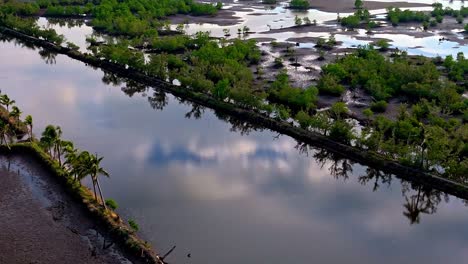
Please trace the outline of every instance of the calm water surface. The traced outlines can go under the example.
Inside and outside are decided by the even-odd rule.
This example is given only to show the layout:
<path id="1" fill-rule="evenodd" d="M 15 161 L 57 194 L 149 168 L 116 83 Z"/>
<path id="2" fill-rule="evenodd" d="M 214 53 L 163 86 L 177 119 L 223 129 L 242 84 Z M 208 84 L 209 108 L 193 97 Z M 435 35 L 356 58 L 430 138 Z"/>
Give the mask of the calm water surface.
<path id="1" fill-rule="evenodd" d="M 182 103 L 170 96 L 165 97 L 153 89 L 137 88 L 129 84 L 110 85 L 103 83 L 103 73 L 60 55 L 54 58 L 8 42 L 2 42 L 0 46 L 0 89 L 14 98 L 24 113 L 33 115 L 36 135 L 49 123 L 60 125 L 64 131 L 64 137 L 75 142 L 76 146 L 104 156 L 103 166 L 111 173 L 111 179 L 103 179 L 104 195 L 116 199 L 120 207 L 119 212 L 127 218 L 134 218 L 141 228 L 140 234 L 160 251 L 165 251 L 176 244 L 176 249 L 167 260 L 173 263 L 393 263 L 461 263 L 468 258 L 468 209 L 461 200 L 400 182 L 397 178 L 386 177 L 376 178 L 368 168 L 347 161 L 333 160 L 322 152 L 311 150 L 307 154 L 298 150 L 294 140 L 269 131 L 251 131 L 243 134 L 239 127 L 219 119 L 213 111 L 206 109 L 194 109 L 192 105 Z"/>

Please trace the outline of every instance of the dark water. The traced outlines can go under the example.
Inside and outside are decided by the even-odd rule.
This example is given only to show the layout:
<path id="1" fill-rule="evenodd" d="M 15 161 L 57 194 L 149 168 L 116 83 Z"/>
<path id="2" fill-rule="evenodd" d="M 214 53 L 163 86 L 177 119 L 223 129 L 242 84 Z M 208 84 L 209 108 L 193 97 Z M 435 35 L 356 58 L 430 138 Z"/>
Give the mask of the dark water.
<path id="1" fill-rule="evenodd" d="M 468 208 L 458 199 L 405 183 L 388 176 L 377 177 L 375 171 L 348 161 L 337 160 L 323 152 L 311 150 L 307 153 L 301 152 L 292 139 L 267 131 L 252 131 L 246 134 L 245 127 L 221 120 L 209 109 L 196 109 L 171 97 L 156 93 L 153 89 L 140 88 L 125 84 L 109 85 L 103 83 L 103 73 L 63 56 L 48 57 L 49 64 L 35 51 L 8 42 L 0 43 L 0 89 L 14 99 L 25 114 L 33 114 L 36 136 L 48 123 L 60 125 L 64 131 L 64 138 L 73 140 L 77 147 L 95 152 L 105 157 L 103 164 L 111 174 L 111 179 L 103 179 L 104 196 L 114 198 L 120 206 L 119 212 L 127 218 L 134 218 L 141 228 L 140 234 L 160 251 L 165 251 L 176 244 L 176 249 L 167 260 L 173 263 L 451 263 L 462 263 L 468 259 Z M 107 83 L 113 76 L 106 76 Z"/>

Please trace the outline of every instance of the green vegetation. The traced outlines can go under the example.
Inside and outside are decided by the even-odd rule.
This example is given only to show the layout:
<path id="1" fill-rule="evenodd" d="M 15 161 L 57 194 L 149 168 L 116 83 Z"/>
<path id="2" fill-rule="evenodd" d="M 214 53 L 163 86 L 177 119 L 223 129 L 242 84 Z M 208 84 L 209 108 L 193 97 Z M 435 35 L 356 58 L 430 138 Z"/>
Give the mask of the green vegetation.
<path id="1" fill-rule="evenodd" d="M 296 111 L 303 111 L 308 112 L 311 110 L 316 108 L 315 104 L 317 100 L 318 90 L 313 86 L 306 89 L 294 88 L 290 86 L 289 82 L 289 78 L 286 72 L 282 71 L 276 76 L 276 80 L 272 83 L 269 89 L 269 100 L 273 102 L 279 103 L 284 106 L 288 106 L 291 110 Z"/>
<path id="2" fill-rule="evenodd" d="M 343 18 L 339 18 L 339 23 L 340 21 L 341 25 L 350 29 L 358 28 L 361 25 L 367 25 L 368 28 L 374 28 L 378 26 L 377 22 L 371 21 L 370 12 L 366 9 L 359 8 L 354 14 Z"/>
<path id="3" fill-rule="evenodd" d="M 334 48 L 334 45 L 335 47 L 337 43 L 335 37 L 332 35 L 331 35 L 328 40 L 322 39 L 324 38 L 319 38 L 315 46 L 317 48 L 321 50 L 330 50 Z"/>
<path id="4" fill-rule="evenodd" d="M 375 102 L 372 103 L 370 109 L 374 112 L 378 113 L 382 113 L 385 112 L 386 109 L 388 104 L 386 101 L 382 100 L 381 101 Z"/>
<path id="5" fill-rule="evenodd" d="M 458 84 L 466 87 L 467 83 L 468 75 L 468 60 L 461 51 L 457 56 L 456 60 L 450 55 L 446 57 L 443 63 L 443 65 L 450 80 L 451 80 L 458 83 Z"/>
<path id="6" fill-rule="evenodd" d="M 135 233 L 136 232 L 139 230 L 139 226 L 133 219 L 129 219 L 131 220 L 128 220 L 129 225 L 132 229 Z"/>
<path id="7" fill-rule="evenodd" d="M 419 11 L 402 10 L 398 8 L 388 8 L 387 18 L 392 24 L 392 25 L 396 26 L 400 23 L 411 22 L 418 22 L 422 23 L 424 29 L 427 30 L 429 26 L 434 28 L 438 23 L 442 23 L 444 16 L 451 16 L 455 18 L 459 24 L 463 24 L 464 18 L 468 16 L 468 7 L 461 7 L 460 10 L 454 10 L 451 8 L 443 8 L 442 4 L 438 3 L 433 3 L 433 9 L 430 13 Z"/>
<path id="8" fill-rule="evenodd" d="M 308 1 L 306 0 L 291 0 L 290 5 L 289 3 L 289 8 L 293 9 L 304 10 L 309 9 L 310 7 L 310 5 Z"/>
<path id="9" fill-rule="evenodd" d="M 355 0 L 355 1 L 354 5 L 356 9 L 360 9 L 363 8 L 363 1 L 361 0 Z"/>
<path id="10" fill-rule="evenodd" d="M 398 8 L 391 8 L 387 9 L 387 19 L 395 26 L 399 24 L 399 23 L 412 22 L 426 22 L 430 20 L 430 15 L 427 14 L 421 11 L 402 10 Z"/>
<path id="11" fill-rule="evenodd" d="M 295 25 L 297 26 L 301 26 L 303 22 L 302 18 L 301 18 L 296 15 L 295 18 Z"/>
<path id="12" fill-rule="evenodd" d="M 19 31 L 30 36 L 43 39 L 48 41 L 59 45 L 64 42 L 64 37 L 58 34 L 52 29 L 42 29 L 36 25 L 34 20 L 30 19 L 25 19 L 9 14 L 2 13 L 4 14 L 0 14 L 0 26 L 6 26 Z"/>
<path id="13" fill-rule="evenodd" d="M 112 199 L 107 199 L 106 198 L 105 203 L 107 206 L 109 208 L 113 210 L 116 210 L 118 207 L 118 205 L 116 201 Z"/>
<path id="14" fill-rule="evenodd" d="M 390 46 L 389 42 L 387 40 L 383 39 L 376 41 L 376 46 L 378 47 L 380 51 L 384 52 L 388 50 Z"/>

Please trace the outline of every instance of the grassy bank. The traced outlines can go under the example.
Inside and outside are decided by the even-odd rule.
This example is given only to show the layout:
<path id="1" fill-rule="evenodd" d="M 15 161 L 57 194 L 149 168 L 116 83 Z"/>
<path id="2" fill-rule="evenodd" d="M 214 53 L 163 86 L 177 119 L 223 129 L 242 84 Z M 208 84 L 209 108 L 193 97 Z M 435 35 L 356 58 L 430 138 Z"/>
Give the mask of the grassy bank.
<path id="1" fill-rule="evenodd" d="M 65 172 L 56 160 L 53 160 L 43 149 L 34 143 L 20 143 L 12 144 L 9 148 L 5 145 L 0 146 L 0 155 L 6 155 L 17 154 L 27 156 L 37 160 L 40 165 L 55 179 L 61 184 L 66 191 L 78 204 L 82 204 L 94 221 L 108 231 L 114 241 L 123 249 L 124 253 L 141 263 L 149 263 L 160 264 L 164 263 L 157 254 L 153 251 L 148 243 L 138 237 L 132 229 L 124 223 L 114 211 L 107 209 L 107 210 L 94 199 L 93 194 L 87 187 L 81 185 Z"/>
<path id="2" fill-rule="evenodd" d="M 178 97 L 189 100 L 196 103 L 249 122 L 253 124 L 265 127 L 285 135 L 291 136 L 301 142 L 307 143 L 319 148 L 323 148 L 344 158 L 347 158 L 368 166 L 396 175 L 401 178 L 426 185 L 464 199 L 468 199 L 468 188 L 463 185 L 440 177 L 432 174 L 420 168 L 410 165 L 405 165 L 395 160 L 392 160 L 378 153 L 341 143 L 331 138 L 315 132 L 295 126 L 290 123 L 264 115 L 253 109 L 243 108 L 233 104 L 216 98 L 208 94 L 177 86 L 148 75 L 140 71 L 130 68 L 128 69 L 118 64 L 106 60 L 102 60 L 88 54 L 83 54 L 77 51 L 50 43 L 44 40 L 32 37 L 11 29 L 4 27 L 0 27 L 0 32 L 42 47 L 50 51 L 64 54 L 72 58 L 116 74 L 139 82 L 149 86 L 155 86 Z"/>

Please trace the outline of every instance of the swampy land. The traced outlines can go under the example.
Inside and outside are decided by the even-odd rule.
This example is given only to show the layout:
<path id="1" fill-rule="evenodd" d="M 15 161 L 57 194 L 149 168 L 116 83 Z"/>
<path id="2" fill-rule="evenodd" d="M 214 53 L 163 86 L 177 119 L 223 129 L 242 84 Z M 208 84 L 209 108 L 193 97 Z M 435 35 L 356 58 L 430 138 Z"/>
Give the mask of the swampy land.
<path id="1" fill-rule="evenodd" d="M 123 219 L 133 219 L 141 226 L 138 235 L 151 243 L 156 250 L 163 253 L 176 246 L 166 260 L 172 263 L 277 263 L 282 262 L 307 263 L 313 260 L 323 263 L 392 263 L 397 262 L 455 263 L 466 258 L 468 212 L 464 201 L 436 190 L 408 182 L 313 147 L 303 145 L 288 137 L 238 120 L 147 86 L 85 65 L 66 56 L 31 47 L 5 35 L 0 48 L 0 74 L 2 92 L 8 94 L 24 112 L 34 116 L 34 134 L 39 138 L 47 124 L 59 124 L 63 130 L 63 138 L 72 140 L 77 147 L 105 157 L 102 164 L 112 177 L 100 180 L 106 197 L 115 199 L 119 205 L 117 211 Z M 353 0 L 333 11 L 334 6 L 321 7 L 325 1 L 315 1 L 307 12 L 298 13 L 287 8 L 287 3 L 281 3 L 271 8 L 256 2 L 229 2 L 213 17 L 178 15 L 174 19 L 173 30 L 180 21 L 189 20 L 184 29 L 189 34 L 208 29 L 216 38 L 224 35 L 223 29 L 229 28 L 233 37 L 237 37 L 237 29 L 247 25 L 253 33 L 248 34 L 265 53 L 261 60 L 266 69 L 264 78 L 273 81 L 280 69 L 270 66 L 287 45 L 296 46 L 299 66 L 292 66 L 285 60 L 291 83 L 296 87 L 306 87 L 321 76 L 320 67 L 333 61 L 337 54 L 353 52 L 358 45 L 388 38 L 390 49 L 406 50 L 409 55 L 445 56 L 466 52 L 466 41 L 462 28 L 448 17 L 442 23 L 426 31 L 414 29 L 419 23 L 377 28 L 372 35 L 366 34 L 366 29 L 347 31 L 336 25 L 337 13 L 353 12 Z M 92 221 L 85 217 L 78 222 L 65 223 L 54 221 L 56 202 L 71 203 L 61 196 L 50 206 L 35 184 L 31 188 L 30 178 L 41 179 L 45 177 L 34 163 L 23 157 L 14 157 L 11 161 L 3 157 L 5 183 L 21 194 L 18 204 L 28 199 L 31 211 L 38 212 L 37 225 L 17 227 L 11 224 L 12 237 L 34 229 L 43 230 L 29 233 L 39 240 L 41 232 L 57 232 L 64 236 L 71 236 L 69 245 L 61 244 L 63 255 L 72 247 L 77 248 L 72 252 L 85 263 L 90 257 L 90 247 L 86 240 L 65 229 L 73 225 L 84 237 L 93 230 Z M 86 53 L 88 45 L 85 37 L 95 34 L 95 39 L 107 41 L 109 37 L 93 30 L 86 22 L 39 18 L 38 25 L 53 28 Z M 350 110 L 358 113 L 369 105 L 368 97 L 357 98 L 344 94 L 340 97 L 320 96 L 317 105 L 325 109 L 337 101 L 344 101 Z M 325 62 L 316 60 L 320 52 L 315 46 L 318 38 L 328 39 L 332 32 L 338 44 L 326 56 Z M 90 263 L 112 263 L 116 259 L 122 260 L 117 250 L 99 252 L 99 258 Z M 294 27 L 295 14 L 317 20 L 318 25 Z M 414 10 L 432 10 L 432 1 L 419 1 L 404 5 Z M 385 4 L 369 4 L 370 11 L 383 20 Z M 395 104 L 390 100 L 386 115 L 399 115 Z M 45 190 L 61 193 L 60 189 L 45 180 Z M 462 3 L 455 1 L 442 3 L 457 10 Z M 18 246 L 24 247 L 36 240 L 25 238 Z M 58 225 L 52 231 L 40 223 Z M 12 205 L 16 202 L 5 192 L 7 199 Z M 92 188 L 89 179 L 82 183 Z M 32 213 L 18 209 L 16 213 Z M 64 206 L 71 212 L 74 206 Z"/>

